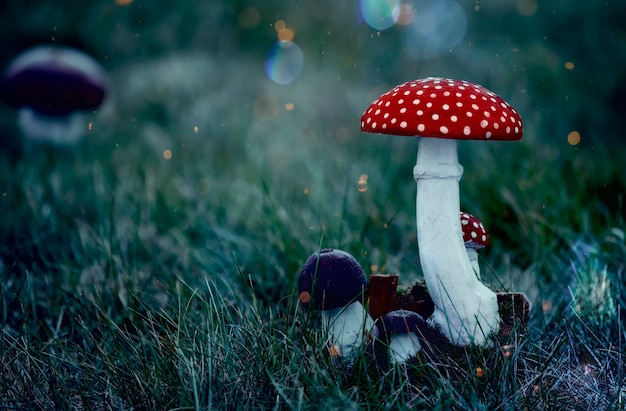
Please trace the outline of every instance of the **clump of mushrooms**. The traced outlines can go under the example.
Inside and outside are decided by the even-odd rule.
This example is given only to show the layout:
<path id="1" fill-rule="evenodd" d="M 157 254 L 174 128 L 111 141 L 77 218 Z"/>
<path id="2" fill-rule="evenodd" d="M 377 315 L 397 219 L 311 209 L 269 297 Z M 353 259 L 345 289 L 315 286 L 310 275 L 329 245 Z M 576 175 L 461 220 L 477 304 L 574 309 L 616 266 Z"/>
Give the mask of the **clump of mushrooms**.
<path id="1" fill-rule="evenodd" d="M 100 106 L 105 97 L 107 78 L 105 71 L 92 57 L 83 52 L 73 48 L 56 45 L 40 45 L 27 50 L 18 55 L 7 67 L 0 81 L 0 98 L 6 103 L 18 109 L 18 124 L 25 138 L 30 141 L 41 141 L 53 144 L 71 144 L 81 139 L 88 130 L 88 123 L 83 116 L 86 111 L 93 110 Z"/>
<path id="2" fill-rule="evenodd" d="M 459 181 L 464 170 L 458 162 L 457 140 L 514 141 L 522 139 L 523 125 L 519 113 L 499 96 L 483 87 L 466 81 L 431 77 L 401 84 L 378 98 L 367 108 L 361 118 L 361 130 L 368 132 L 419 137 L 417 160 L 413 172 L 417 185 L 416 208 L 416 220 L 420 261 L 427 286 L 435 305 L 435 310 L 429 321 L 455 345 L 486 345 L 490 337 L 498 332 L 500 322 L 496 294 L 482 283 L 475 274 L 464 246 L 459 217 L 460 211 Z"/>
<path id="3" fill-rule="evenodd" d="M 329 341 L 329 350 L 332 357 L 350 360 L 359 352 L 374 325 L 374 321 L 367 312 L 364 306 L 365 293 L 367 286 L 367 279 L 362 268 L 353 256 L 343 251 L 335 249 L 322 249 L 310 256 L 303 265 L 299 279 L 298 289 L 299 299 L 304 307 L 311 307 L 320 313 L 323 328 L 328 331 Z"/>

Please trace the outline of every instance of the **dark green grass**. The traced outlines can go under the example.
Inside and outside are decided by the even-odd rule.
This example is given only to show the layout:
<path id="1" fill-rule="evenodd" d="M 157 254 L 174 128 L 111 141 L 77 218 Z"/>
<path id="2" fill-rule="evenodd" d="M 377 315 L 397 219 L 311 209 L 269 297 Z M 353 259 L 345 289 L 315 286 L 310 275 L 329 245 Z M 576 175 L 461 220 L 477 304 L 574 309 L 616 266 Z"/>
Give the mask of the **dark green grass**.
<path id="1" fill-rule="evenodd" d="M 414 140 L 360 134 L 355 120 L 315 121 L 322 113 L 298 98 L 306 93 L 275 94 L 277 102 L 296 101 L 293 113 L 280 109 L 273 118 L 258 117 L 252 99 L 244 99 L 231 114 L 225 106 L 210 116 L 223 123 L 201 123 L 197 134 L 180 106 L 163 106 L 153 113 L 140 97 L 103 110 L 87 140 L 73 150 L 31 146 L 18 158 L 0 160 L 0 205 L 3 220 L 0 231 L 0 408 L 15 409 L 270 409 L 623 409 L 626 403 L 624 364 L 624 277 L 626 250 L 623 197 L 626 185 L 622 167 L 624 147 L 573 147 L 557 141 L 540 142 L 532 133 L 520 144 L 460 144 L 460 157 L 466 171 L 461 182 L 462 208 L 482 218 L 493 240 L 481 261 L 485 278 L 494 289 L 528 292 L 534 304 L 533 320 L 510 338 L 517 344 L 512 357 L 504 358 L 498 348 L 468 351 L 458 358 L 443 359 L 445 367 L 413 367 L 376 374 L 364 353 L 350 370 L 331 362 L 324 344 L 324 332 L 294 298 L 298 270 L 307 257 L 320 247 L 336 247 L 351 252 L 368 272 L 399 273 L 404 286 L 420 278 L 414 219 L 415 188 L 411 173 L 417 147 Z M 360 175 L 368 175 L 366 191 L 357 190 Z M 172 150 L 172 159 L 163 158 L 163 150 Z M 171 101 L 166 89 L 160 99 Z"/>

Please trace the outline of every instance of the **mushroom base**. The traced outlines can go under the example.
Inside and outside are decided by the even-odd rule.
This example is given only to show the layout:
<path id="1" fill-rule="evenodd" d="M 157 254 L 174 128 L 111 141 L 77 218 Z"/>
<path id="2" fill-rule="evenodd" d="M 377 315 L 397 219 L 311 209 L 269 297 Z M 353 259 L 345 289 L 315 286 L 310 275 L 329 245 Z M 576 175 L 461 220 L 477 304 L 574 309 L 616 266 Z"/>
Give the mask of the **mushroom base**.
<path id="1" fill-rule="evenodd" d="M 32 142 L 40 142 L 55 145 L 69 145 L 74 144 L 81 140 L 86 134 L 88 130 L 88 125 L 83 113 L 79 112 L 71 113 L 66 116 L 51 116 L 40 114 L 30 108 L 21 108 L 18 114 L 18 124 L 23 135 L 26 140 Z"/>

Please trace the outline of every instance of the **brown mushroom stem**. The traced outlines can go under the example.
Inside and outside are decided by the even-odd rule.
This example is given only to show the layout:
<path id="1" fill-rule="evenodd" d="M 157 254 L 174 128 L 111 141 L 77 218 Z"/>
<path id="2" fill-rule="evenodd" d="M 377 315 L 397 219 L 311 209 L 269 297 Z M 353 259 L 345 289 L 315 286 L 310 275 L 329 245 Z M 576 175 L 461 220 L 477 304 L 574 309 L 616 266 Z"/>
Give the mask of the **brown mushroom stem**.
<path id="1" fill-rule="evenodd" d="M 414 175 L 417 185 L 416 208 L 416 218 L 419 253 L 423 274 L 430 294 L 435 305 L 435 311 L 429 320 L 454 344 L 464 346 L 472 344 L 485 345 L 491 335 L 496 334 L 499 328 L 499 320 L 497 295 L 478 280 L 471 265 L 464 245 L 459 218 L 460 209 L 459 182 L 463 172 L 462 166 L 458 164 L 457 145 L 456 140 L 435 138 L 420 138 Z"/>

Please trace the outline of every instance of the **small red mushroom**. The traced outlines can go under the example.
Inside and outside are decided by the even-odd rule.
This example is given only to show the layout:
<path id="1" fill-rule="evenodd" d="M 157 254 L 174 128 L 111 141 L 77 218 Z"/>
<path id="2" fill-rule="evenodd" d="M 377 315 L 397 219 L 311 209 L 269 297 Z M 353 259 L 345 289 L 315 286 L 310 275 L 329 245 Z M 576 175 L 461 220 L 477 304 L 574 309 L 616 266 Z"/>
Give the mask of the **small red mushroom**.
<path id="1" fill-rule="evenodd" d="M 463 170 L 458 161 L 456 140 L 515 141 L 522 139 L 523 125 L 519 113 L 499 96 L 483 87 L 466 81 L 431 77 L 401 84 L 378 98 L 367 108 L 361 118 L 361 131 L 419 137 L 417 160 L 413 172 L 417 185 L 416 218 L 420 259 L 426 283 L 436 307 L 431 320 L 450 341 L 458 345 L 484 345 L 491 334 L 498 333 L 499 318 L 496 294 L 480 282 L 474 273 L 462 240 L 459 216 L 460 210 L 459 183 Z"/>
<path id="2" fill-rule="evenodd" d="M 460 212 L 460 217 L 464 243 L 471 264 L 477 278 L 481 279 L 480 268 L 478 262 L 477 250 L 484 248 L 489 245 L 489 238 L 486 229 L 480 220 L 471 214 L 464 212 Z"/>

